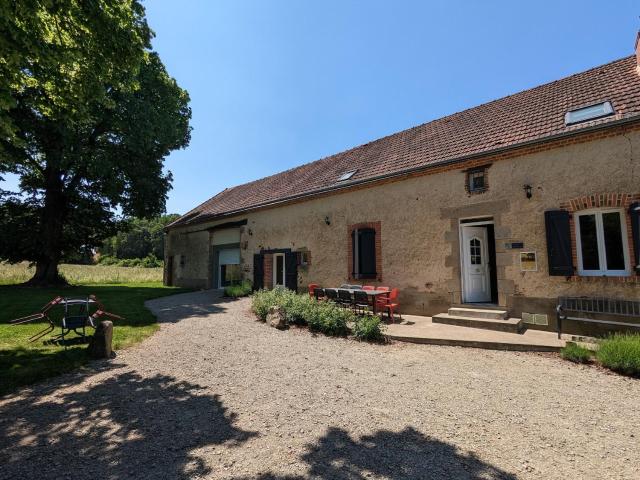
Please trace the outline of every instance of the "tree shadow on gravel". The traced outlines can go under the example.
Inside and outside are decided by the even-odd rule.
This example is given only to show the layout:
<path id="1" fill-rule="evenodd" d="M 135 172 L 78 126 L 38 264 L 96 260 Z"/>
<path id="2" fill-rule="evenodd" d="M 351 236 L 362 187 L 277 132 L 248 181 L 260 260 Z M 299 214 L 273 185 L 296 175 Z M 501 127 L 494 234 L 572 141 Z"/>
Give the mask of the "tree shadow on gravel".
<path id="1" fill-rule="evenodd" d="M 337 428 L 330 428 L 324 436 L 315 443 L 307 446 L 307 452 L 301 458 L 309 467 L 307 476 L 280 476 L 269 473 L 258 476 L 259 480 L 297 480 L 310 478 L 339 480 L 354 479 L 382 478 L 412 480 L 433 479 L 489 479 L 516 480 L 516 476 L 484 462 L 472 454 L 460 453 L 455 446 L 427 436 L 410 427 L 398 432 L 381 430 L 372 435 L 362 437 L 359 441 L 351 437 L 347 431 Z"/>
<path id="2" fill-rule="evenodd" d="M 239 444 L 256 435 L 234 427 L 236 415 L 228 412 L 217 395 L 203 394 L 203 387 L 162 375 L 146 378 L 132 372 L 126 372 L 90 386 L 87 390 L 64 393 L 51 399 L 30 395 L 5 403 L 0 412 L 0 479 L 19 478 L 49 479 L 72 478 L 189 478 L 212 474 L 211 470 L 192 450 L 210 445 Z"/>
<path id="3" fill-rule="evenodd" d="M 146 306 L 156 315 L 159 323 L 176 323 L 187 318 L 194 317 L 200 317 L 218 313 L 224 313 L 227 309 L 227 304 L 234 302 L 239 300 L 231 298 L 223 297 L 222 292 L 214 290 L 203 291 L 183 294 L 170 297 L 154 299 L 146 302 Z"/>

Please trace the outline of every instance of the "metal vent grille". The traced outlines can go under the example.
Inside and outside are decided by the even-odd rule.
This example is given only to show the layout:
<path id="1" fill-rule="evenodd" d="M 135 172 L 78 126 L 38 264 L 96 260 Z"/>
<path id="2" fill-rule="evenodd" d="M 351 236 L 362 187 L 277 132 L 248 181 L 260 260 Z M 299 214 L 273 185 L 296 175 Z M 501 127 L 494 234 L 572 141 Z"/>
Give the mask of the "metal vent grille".
<path id="1" fill-rule="evenodd" d="M 547 325 L 549 324 L 548 319 L 548 315 L 546 314 L 534 314 L 534 324 L 539 325 Z"/>
<path id="2" fill-rule="evenodd" d="M 538 314 L 522 312 L 522 319 L 525 324 L 538 325 L 548 325 L 548 314 Z"/>

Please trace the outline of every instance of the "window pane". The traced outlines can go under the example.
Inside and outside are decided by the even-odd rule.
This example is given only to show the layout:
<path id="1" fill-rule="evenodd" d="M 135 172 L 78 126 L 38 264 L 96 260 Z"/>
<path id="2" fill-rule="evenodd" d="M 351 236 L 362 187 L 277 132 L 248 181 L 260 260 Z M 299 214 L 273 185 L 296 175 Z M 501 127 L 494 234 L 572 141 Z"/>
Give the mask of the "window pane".
<path id="1" fill-rule="evenodd" d="M 480 190 L 484 188 L 484 175 L 481 173 L 475 173 L 473 177 L 473 190 Z"/>
<path id="2" fill-rule="evenodd" d="M 279 285 L 284 285 L 284 278 L 283 274 L 284 264 L 284 256 L 279 255 L 277 256 L 276 257 L 276 284 Z"/>
<path id="3" fill-rule="evenodd" d="M 580 238 L 582 258 L 583 268 L 585 270 L 600 270 L 600 265 L 598 251 L 596 227 L 596 219 L 595 215 L 582 215 L 577 218 L 579 218 Z"/>
<path id="4" fill-rule="evenodd" d="M 620 214 L 619 212 L 602 213 L 607 265 L 607 270 L 625 270 L 625 266 Z"/>
<path id="5" fill-rule="evenodd" d="M 235 284 L 240 283 L 241 277 L 241 270 L 240 265 L 236 264 L 221 264 L 220 267 L 221 282 L 221 286 L 226 286 Z"/>
<path id="6" fill-rule="evenodd" d="M 485 190 L 485 170 L 472 172 L 468 173 L 469 189 L 472 192 Z"/>
<path id="7" fill-rule="evenodd" d="M 226 269 L 225 270 L 225 281 L 227 285 L 239 283 L 241 278 L 241 272 L 240 265 L 236 264 L 231 265 L 225 265 Z"/>
<path id="8" fill-rule="evenodd" d="M 472 239 L 470 242 L 470 259 L 472 265 L 479 265 L 482 263 L 481 254 L 481 244 L 480 240 L 476 239 Z"/>

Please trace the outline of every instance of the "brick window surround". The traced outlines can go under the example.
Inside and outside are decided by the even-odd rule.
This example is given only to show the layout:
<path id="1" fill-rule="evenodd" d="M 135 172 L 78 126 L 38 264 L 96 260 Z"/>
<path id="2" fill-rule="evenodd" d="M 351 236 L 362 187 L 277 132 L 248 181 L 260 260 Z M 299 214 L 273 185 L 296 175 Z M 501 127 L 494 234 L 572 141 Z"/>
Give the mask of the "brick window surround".
<path id="1" fill-rule="evenodd" d="M 375 230 L 375 244 L 376 266 L 376 278 L 368 280 L 382 281 L 382 266 L 381 243 L 381 224 L 380 220 L 375 222 L 365 222 L 356 224 L 348 225 L 347 234 L 347 249 L 348 253 L 347 258 L 347 277 L 350 281 L 363 280 L 354 278 L 352 274 L 353 257 L 352 234 L 354 230 L 367 228 Z"/>
<path id="2" fill-rule="evenodd" d="M 273 254 L 265 254 L 263 258 L 263 286 L 265 289 L 269 289 L 273 288 Z"/>
<path id="3" fill-rule="evenodd" d="M 628 255 L 631 263 L 632 271 L 631 275 L 627 276 L 581 276 L 577 274 L 569 278 L 574 281 L 589 282 L 613 281 L 631 283 L 640 283 L 640 272 L 633 270 L 633 261 L 634 257 L 631 218 L 629 212 L 630 205 L 635 202 L 640 201 L 640 193 L 636 194 L 624 193 L 596 193 L 586 196 L 573 198 L 561 204 L 560 208 L 569 212 L 570 216 L 571 245 L 572 249 L 572 260 L 575 268 L 577 269 L 578 261 L 577 252 L 576 229 L 575 219 L 573 213 L 583 210 L 611 207 L 612 208 L 619 208 L 623 210 L 627 234 Z"/>

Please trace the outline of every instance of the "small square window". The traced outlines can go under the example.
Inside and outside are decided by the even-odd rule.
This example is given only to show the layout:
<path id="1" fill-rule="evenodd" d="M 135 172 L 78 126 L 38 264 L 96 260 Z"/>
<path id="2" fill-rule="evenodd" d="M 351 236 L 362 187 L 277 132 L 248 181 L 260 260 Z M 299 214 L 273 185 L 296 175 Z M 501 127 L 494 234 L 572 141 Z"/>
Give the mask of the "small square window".
<path id="1" fill-rule="evenodd" d="M 298 265 L 301 266 L 307 266 L 311 264 L 311 256 L 309 251 L 305 250 L 303 250 L 296 252 L 297 254 Z"/>
<path id="2" fill-rule="evenodd" d="M 471 170 L 467 172 L 467 185 L 466 185 L 468 193 L 480 193 L 486 191 L 487 187 L 486 168 Z"/>

